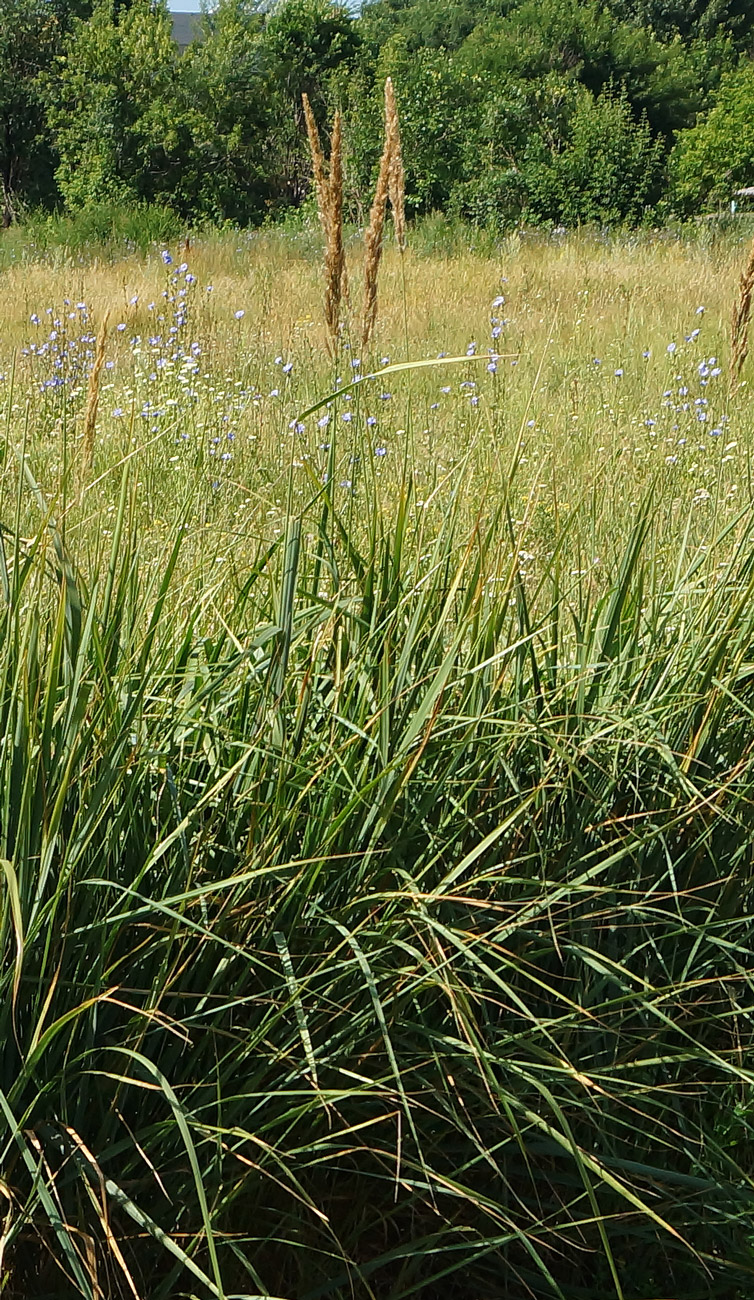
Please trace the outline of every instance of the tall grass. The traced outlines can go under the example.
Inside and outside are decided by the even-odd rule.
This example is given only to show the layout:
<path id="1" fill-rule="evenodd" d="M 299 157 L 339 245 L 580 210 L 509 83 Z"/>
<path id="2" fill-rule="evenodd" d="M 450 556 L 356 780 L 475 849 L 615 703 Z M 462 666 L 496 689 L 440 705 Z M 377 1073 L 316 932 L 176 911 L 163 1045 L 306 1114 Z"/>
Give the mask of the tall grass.
<path id="1" fill-rule="evenodd" d="M 3 1237 L 10 1295 L 551 1296 L 744 1295 L 751 1268 L 750 1032 L 753 562 L 754 530 L 747 512 L 721 578 L 713 552 L 678 551 L 673 581 L 655 563 L 655 507 L 647 500 L 599 598 L 562 573 L 557 554 L 532 593 L 506 540 L 505 503 L 470 532 L 459 529 L 457 504 L 431 537 L 410 516 L 411 482 L 390 528 L 373 516 L 368 546 L 357 549 L 344 519 L 333 511 L 327 574 L 302 545 L 299 522 L 243 576 L 226 631 L 207 638 L 192 610 L 193 590 L 173 588 L 180 534 L 158 582 L 142 583 L 129 477 L 124 474 L 107 571 L 90 587 L 48 529 L 7 551 L 1 672 L 3 921 Z"/>
<path id="2" fill-rule="evenodd" d="M 658 436 L 639 422 L 667 368 L 697 368 L 696 339 L 654 360 L 628 354 L 620 378 L 594 367 L 592 341 L 610 304 L 604 296 L 569 344 L 499 362 L 387 372 L 318 401 L 317 351 L 293 337 L 290 379 L 263 354 L 253 383 L 240 361 L 259 322 L 235 321 L 235 298 L 216 276 L 222 306 L 189 308 L 204 349 L 185 395 L 164 351 L 122 350 L 111 396 L 102 384 L 93 476 L 80 500 L 66 490 L 78 462 L 62 450 L 87 384 L 39 390 L 49 354 L 22 356 L 9 376 L 0 500 L 0 792 L 1 939 L 0 1184 L 4 1294 L 13 1297 L 172 1297 L 566 1298 L 746 1297 L 753 1275 L 751 1058 L 754 531 L 745 467 L 746 385 L 726 411 L 742 445 L 735 455 L 710 437 L 708 496 L 691 510 L 700 480 L 655 452 L 622 452 Z M 107 415 L 124 389 L 176 397 L 170 424 Z M 533 285 L 516 309 L 562 343 L 565 326 L 540 307 L 537 264 L 517 268 Z M 220 359 L 231 347 L 248 399 L 241 416 Z M 407 421 L 406 386 L 428 423 Z"/>

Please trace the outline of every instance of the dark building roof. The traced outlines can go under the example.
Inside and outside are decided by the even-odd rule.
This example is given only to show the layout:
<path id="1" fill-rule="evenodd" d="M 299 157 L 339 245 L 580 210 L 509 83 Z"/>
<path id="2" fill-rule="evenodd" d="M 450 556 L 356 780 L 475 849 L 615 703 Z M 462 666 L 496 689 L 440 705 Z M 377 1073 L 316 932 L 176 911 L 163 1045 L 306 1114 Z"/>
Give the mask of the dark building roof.
<path id="1" fill-rule="evenodd" d="M 201 15 L 197 13 L 185 12 L 171 12 L 173 38 L 182 50 L 201 36 Z"/>

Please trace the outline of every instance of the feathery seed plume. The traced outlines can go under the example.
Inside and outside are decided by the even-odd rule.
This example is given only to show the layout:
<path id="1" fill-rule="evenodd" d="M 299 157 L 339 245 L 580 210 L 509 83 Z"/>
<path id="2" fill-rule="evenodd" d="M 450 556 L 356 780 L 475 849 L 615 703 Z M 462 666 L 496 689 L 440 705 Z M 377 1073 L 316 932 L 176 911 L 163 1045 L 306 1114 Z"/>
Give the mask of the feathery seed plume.
<path id="1" fill-rule="evenodd" d="M 321 145 L 319 133 L 308 96 L 303 93 L 302 98 L 315 185 L 317 196 L 319 218 L 324 231 L 327 235 L 329 218 L 329 203 L 328 186 L 325 171 L 324 157 Z"/>
<path id="2" fill-rule="evenodd" d="M 388 180 L 389 194 L 392 211 L 396 241 L 401 251 L 405 250 L 406 238 L 405 205 L 405 175 L 403 163 L 399 121 L 392 80 L 389 76 L 385 84 L 385 101 L 386 135 L 391 143 L 391 162 Z"/>
<path id="3" fill-rule="evenodd" d="M 362 350 L 366 349 L 373 331 L 376 320 L 377 308 L 377 280 L 382 248 L 382 241 L 392 159 L 392 139 L 386 131 L 375 194 L 370 213 L 369 224 L 365 233 L 365 244 L 366 250 L 362 338 Z"/>
<path id="4" fill-rule="evenodd" d="M 324 312 L 332 351 L 336 350 L 338 335 L 341 299 L 344 290 L 346 269 L 343 234 L 342 119 L 339 109 L 335 115 L 332 132 L 329 177 L 327 185 L 327 196 L 328 200 L 326 233 L 327 237 L 325 257 L 325 295 Z"/>
<path id="5" fill-rule="evenodd" d="M 732 385 L 735 386 L 740 380 L 741 372 L 749 351 L 748 332 L 751 313 L 752 293 L 754 289 L 754 243 L 753 241 L 746 265 L 740 277 L 738 298 L 734 305 L 731 326 L 731 343 L 730 374 Z"/>

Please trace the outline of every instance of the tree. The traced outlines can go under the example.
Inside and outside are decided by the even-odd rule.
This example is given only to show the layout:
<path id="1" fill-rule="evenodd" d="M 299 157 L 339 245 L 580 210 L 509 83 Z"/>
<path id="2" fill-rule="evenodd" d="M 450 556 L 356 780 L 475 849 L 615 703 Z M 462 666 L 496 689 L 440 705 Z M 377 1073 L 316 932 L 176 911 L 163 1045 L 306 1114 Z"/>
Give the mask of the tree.
<path id="1" fill-rule="evenodd" d="M 754 184 L 754 65 L 747 63 L 723 76 L 715 104 L 694 127 L 680 133 L 670 158 L 670 199 L 677 209 L 686 213 L 696 210 L 702 205 L 729 199 L 736 188 Z"/>
<path id="2" fill-rule="evenodd" d="M 99 0 L 89 20 L 75 19 L 54 73 L 46 82 L 49 123 L 60 159 L 56 175 L 61 192 L 69 208 L 82 208 L 100 202 L 166 199 L 171 144 L 176 136 L 178 50 L 172 39 L 172 26 L 164 0 L 135 0 L 131 7 L 115 15 L 112 0 Z"/>
<path id="3" fill-rule="evenodd" d="M 559 153 L 536 156 L 536 150 L 528 147 L 524 162 L 529 214 L 570 226 L 586 222 L 610 225 L 640 222 L 646 208 L 658 199 L 662 174 L 662 144 L 653 138 L 646 118 L 637 122 L 634 118 L 625 92 L 607 91 L 596 97 L 586 90 L 580 89 L 566 145 Z"/>
<path id="4" fill-rule="evenodd" d="M 263 40 L 271 94 L 275 100 L 272 146 L 278 158 L 280 197 L 290 203 L 299 204 L 307 193 L 310 169 L 301 96 L 307 95 L 322 128 L 328 116 L 335 75 L 347 76 L 356 65 L 361 46 L 357 25 L 347 7 L 328 0 L 285 0 L 272 11 L 264 29 Z"/>
<path id="5" fill-rule="evenodd" d="M 744 43 L 754 28 L 754 0 L 609 0 L 609 7 L 619 19 L 631 21 L 654 32 L 662 39 L 670 39 L 678 33 L 684 41 L 698 38 L 709 39 L 722 29 Z"/>
<path id="6" fill-rule="evenodd" d="M 358 25 L 361 37 L 376 56 L 391 37 L 399 35 L 404 39 L 407 47 L 411 51 L 426 48 L 456 50 L 481 21 L 489 16 L 485 0 L 455 0 L 439 5 L 433 0 L 371 0 L 362 7 Z"/>
<path id="7" fill-rule="evenodd" d="M 222 0 L 215 11 L 205 15 L 203 39 L 190 46 L 180 65 L 182 105 L 179 129 L 182 138 L 175 152 L 180 162 L 173 179 L 174 202 L 184 212 L 243 223 L 260 219 L 274 204 L 280 163 L 273 140 L 277 108 L 276 94 L 263 37 L 264 18 L 255 0 Z"/>
<path id="8" fill-rule="evenodd" d="M 54 165 L 50 139 L 47 131 L 40 77 L 51 65 L 59 41 L 60 25 L 56 15 L 43 0 L 0 0 L 0 184 L 2 188 L 2 224 L 7 227 L 23 204 L 49 200 L 54 192 Z"/>
<path id="9" fill-rule="evenodd" d="M 598 0 L 526 0 L 504 18 L 480 23 L 459 52 L 471 71 L 522 80 L 536 80 L 552 73 L 568 76 L 586 86 L 596 97 L 613 86 L 624 86 L 637 120 L 645 112 L 653 131 L 667 134 L 686 125 L 703 106 L 704 77 L 700 76 L 700 59 L 679 42 L 664 44 L 650 31 L 625 22 L 621 23 Z M 716 47 L 716 55 L 721 58 L 724 52 Z"/>
<path id="10" fill-rule="evenodd" d="M 371 93 L 364 94 L 364 84 L 356 78 L 346 105 L 351 166 L 356 173 L 357 187 L 364 193 L 371 193 L 382 147 L 383 129 L 382 90 L 386 76 L 393 78 L 400 118 L 406 179 L 406 206 L 412 214 L 446 207 L 455 185 L 464 179 L 465 140 L 476 132 L 482 100 L 482 81 L 473 77 L 452 55 L 433 49 L 411 50 L 402 32 L 394 36 L 383 49 L 375 71 Z"/>

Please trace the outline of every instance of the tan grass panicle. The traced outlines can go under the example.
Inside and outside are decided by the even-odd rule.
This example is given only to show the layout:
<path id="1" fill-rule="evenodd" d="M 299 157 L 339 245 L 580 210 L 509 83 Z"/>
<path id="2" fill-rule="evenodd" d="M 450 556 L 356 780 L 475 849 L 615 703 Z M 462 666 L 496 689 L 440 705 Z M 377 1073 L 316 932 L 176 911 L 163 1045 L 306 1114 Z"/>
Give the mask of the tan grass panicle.
<path id="1" fill-rule="evenodd" d="M 740 277 L 738 297 L 734 304 L 731 325 L 730 377 L 732 385 L 736 386 L 740 381 L 741 373 L 748 354 L 749 347 L 748 334 L 751 314 L 752 296 L 754 289 L 754 243 L 753 241 L 746 265 Z"/>
<path id="2" fill-rule="evenodd" d="M 385 84 L 385 103 L 386 137 L 391 141 L 391 161 L 388 179 L 389 197 L 392 210 L 396 242 L 401 251 L 405 250 L 406 240 L 405 197 L 405 175 L 403 163 L 400 129 L 392 79 L 388 77 Z"/>

